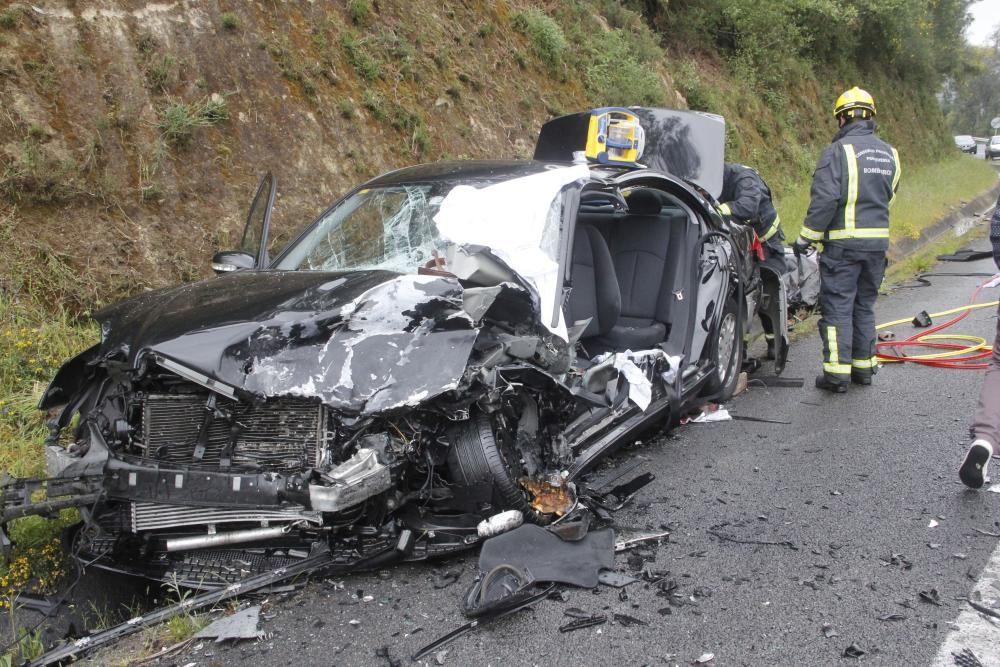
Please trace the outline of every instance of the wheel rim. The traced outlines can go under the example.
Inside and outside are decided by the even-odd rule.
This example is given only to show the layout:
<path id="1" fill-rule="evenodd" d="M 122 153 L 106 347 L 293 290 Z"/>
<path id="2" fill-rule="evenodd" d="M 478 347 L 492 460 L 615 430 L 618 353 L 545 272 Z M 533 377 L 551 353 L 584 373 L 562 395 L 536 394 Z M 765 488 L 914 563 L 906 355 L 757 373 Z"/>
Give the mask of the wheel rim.
<path id="1" fill-rule="evenodd" d="M 719 326 L 719 339 L 717 349 L 717 357 L 716 361 L 718 377 L 723 385 L 728 381 L 731 372 L 731 368 L 735 347 L 735 338 L 736 320 L 735 315 L 727 312 Z"/>

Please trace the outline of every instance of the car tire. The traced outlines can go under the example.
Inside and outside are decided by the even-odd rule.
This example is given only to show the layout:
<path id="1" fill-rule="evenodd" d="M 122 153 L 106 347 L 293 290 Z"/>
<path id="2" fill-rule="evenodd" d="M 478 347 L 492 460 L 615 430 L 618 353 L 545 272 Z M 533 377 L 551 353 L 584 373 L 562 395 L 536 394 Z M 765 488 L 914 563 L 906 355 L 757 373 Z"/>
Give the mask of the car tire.
<path id="1" fill-rule="evenodd" d="M 481 413 L 474 413 L 470 419 L 456 424 L 449 431 L 449 444 L 448 464 L 454 483 L 471 489 L 487 483 L 492 486 L 491 501 L 495 511 L 517 510 L 527 513 L 530 509 L 525 495 L 517 481 L 518 475 L 511 464 L 515 456 L 514 452 L 503 452 L 495 437 L 493 426 L 489 417 Z"/>
<path id="2" fill-rule="evenodd" d="M 726 300 L 720 320 L 708 347 L 708 358 L 714 365 L 711 375 L 705 386 L 705 393 L 716 397 L 719 402 L 723 402 L 731 398 L 735 392 L 738 382 L 743 359 L 743 347 L 738 330 L 739 316 L 739 306 L 734 296 L 730 295 Z"/>

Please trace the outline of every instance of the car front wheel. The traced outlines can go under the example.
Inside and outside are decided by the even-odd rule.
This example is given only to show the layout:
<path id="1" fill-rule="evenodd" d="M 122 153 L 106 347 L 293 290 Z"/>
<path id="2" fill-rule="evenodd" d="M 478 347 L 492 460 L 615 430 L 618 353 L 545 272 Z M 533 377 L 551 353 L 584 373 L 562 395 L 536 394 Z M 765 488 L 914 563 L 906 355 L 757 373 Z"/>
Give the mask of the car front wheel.
<path id="1" fill-rule="evenodd" d="M 709 347 L 709 358 L 714 367 L 706 386 L 706 393 L 717 397 L 721 403 L 732 397 L 736 389 L 743 358 L 743 346 L 740 339 L 738 303 L 731 294 L 727 299 L 714 336 Z"/>

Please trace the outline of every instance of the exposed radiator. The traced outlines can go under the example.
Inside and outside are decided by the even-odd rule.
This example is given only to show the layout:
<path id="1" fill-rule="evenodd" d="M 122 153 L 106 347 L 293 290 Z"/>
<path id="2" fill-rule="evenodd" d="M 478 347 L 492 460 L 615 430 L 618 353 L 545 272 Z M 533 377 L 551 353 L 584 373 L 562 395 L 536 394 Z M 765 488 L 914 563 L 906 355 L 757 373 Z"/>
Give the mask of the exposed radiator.
<path id="1" fill-rule="evenodd" d="M 219 509 L 207 507 L 192 507 L 151 503 L 132 503 L 131 520 L 132 532 L 136 532 L 184 526 L 242 522 L 278 524 L 305 520 L 318 525 L 322 523 L 322 518 L 319 512 L 308 511 L 299 506 L 282 509 L 263 510 L 249 509 Z"/>
<path id="2" fill-rule="evenodd" d="M 300 399 L 275 399 L 259 407 L 251 406 L 219 397 L 217 409 L 233 416 L 240 428 L 231 457 L 232 465 L 255 465 L 265 470 L 294 470 L 315 466 L 321 453 L 326 431 L 325 411 L 322 405 Z M 203 419 L 206 414 L 206 395 L 149 394 L 143 404 L 143 443 L 149 457 L 168 462 L 218 464 L 230 440 L 231 427 L 227 419 L 215 418 L 208 429 L 204 453 L 199 461 L 194 456 Z"/>

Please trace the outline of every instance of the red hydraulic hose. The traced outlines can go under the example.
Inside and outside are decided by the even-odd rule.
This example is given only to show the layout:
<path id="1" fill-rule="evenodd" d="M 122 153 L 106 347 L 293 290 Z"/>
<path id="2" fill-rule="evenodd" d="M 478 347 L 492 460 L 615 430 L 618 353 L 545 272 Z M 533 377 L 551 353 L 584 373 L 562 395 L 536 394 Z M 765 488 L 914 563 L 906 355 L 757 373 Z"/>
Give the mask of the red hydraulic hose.
<path id="1" fill-rule="evenodd" d="M 993 354 L 990 350 L 982 351 L 980 345 L 970 346 L 958 343 L 936 342 L 921 339 L 935 334 L 952 326 L 966 318 L 971 311 L 965 310 L 952 319 L 926 330 L 922 330 L 907 338 L 899 341 L 883 341 L 876 344 L 878 359 L 882 361 L 915 363 L 940 368 L 975 370 L 989 368 L 989 363 L 971 363 L 988 358 Z M 912 348 L 918 347 L 942 350 L 967 350 L 967 353 L 945 358 L 921 358 L 909 355 L 899 349 L 904 347 Z M 969 303 L 975 304 L 979 294 L 986 285 L 985 283 L 976 288 Z"/>

